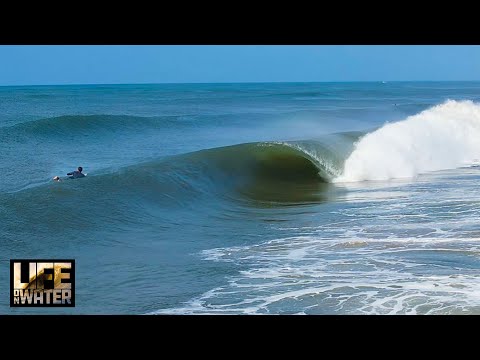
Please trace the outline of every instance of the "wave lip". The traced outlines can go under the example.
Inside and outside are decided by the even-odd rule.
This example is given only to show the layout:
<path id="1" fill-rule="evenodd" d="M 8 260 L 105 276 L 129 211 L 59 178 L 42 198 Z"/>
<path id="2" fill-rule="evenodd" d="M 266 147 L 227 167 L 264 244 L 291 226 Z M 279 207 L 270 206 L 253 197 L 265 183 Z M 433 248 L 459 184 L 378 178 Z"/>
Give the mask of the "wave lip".
<path id="1" fill-rule="evenodd" d="M 456 168 L 476 161 L 480 156 L 480 105 L 470 101 L 459 101 L 449 100 L 444 103 L 407 118 L 403 121 L 387 124 L 375 131 L 366 135 L 359 140 L 350 156 L 346 159 L 342 175 L 335 178 L 333 182 L 352 182 L 370 180 L 387 180 L 397 178 L 412 178 L 420 174 L 428 172 Z"/>

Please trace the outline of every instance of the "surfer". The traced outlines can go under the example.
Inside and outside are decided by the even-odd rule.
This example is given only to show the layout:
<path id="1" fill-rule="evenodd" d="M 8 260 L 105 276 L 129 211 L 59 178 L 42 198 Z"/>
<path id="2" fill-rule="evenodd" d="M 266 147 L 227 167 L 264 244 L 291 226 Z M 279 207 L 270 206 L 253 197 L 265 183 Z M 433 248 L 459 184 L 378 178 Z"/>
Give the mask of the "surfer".
<path id="1" fill-rule="evenodd" d="M 60 182 L 61 180 L 59 176 L 55 176 L 54 178 L 53 176 L 53 180 L 57 182 Z"/>
<path id="2" fill-rule="evenodd" d="M 75 171 L 66 174 L 68 175 L 70 179 L 74 179 L 84 177 L 86 176 L 82 173 L 83 169 L 80 165 Z"/>

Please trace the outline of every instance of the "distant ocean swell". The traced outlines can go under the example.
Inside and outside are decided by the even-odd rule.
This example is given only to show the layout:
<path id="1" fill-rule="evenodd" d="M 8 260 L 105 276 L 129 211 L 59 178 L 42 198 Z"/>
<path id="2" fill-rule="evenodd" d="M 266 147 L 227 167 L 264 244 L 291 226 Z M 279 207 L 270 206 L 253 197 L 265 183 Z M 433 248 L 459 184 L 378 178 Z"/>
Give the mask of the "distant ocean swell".
<path id="1" fill-rule="evenodd" d="M 13 125 L 2 127 L 1 134 L 12 136 L 13 135 L 25 135 L 37 137 L 42 136 L 50 136 L 81 135 L 86 133 L 99 132 L 114 132 L 132 130 L 137 130 L 143 128 L 164 128 L 170 126 L 180 127 L 185 123 L 180 116 L 145 117 L 121 115 L 102 115 L 69 115 L 33 120 Z"/>

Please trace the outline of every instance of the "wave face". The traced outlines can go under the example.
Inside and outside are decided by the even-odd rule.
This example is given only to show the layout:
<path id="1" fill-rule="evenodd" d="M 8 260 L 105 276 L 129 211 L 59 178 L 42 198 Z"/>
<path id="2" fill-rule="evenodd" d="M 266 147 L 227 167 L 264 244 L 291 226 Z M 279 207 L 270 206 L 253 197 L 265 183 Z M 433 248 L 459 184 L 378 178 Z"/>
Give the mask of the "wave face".
<path id="1" fill-rule="evenodd" d="M 354 140 L 359 138 L 360 133 L 345 133 L 333 134 L 317 140 L 283 142 L 261 142 L 236 145 L 206 150 L 184 155 L 184 159 L 210 163 L 223 173 L 238 177 L 252 176 L 287 181 L 301 181 L 311 179 L 324 182 L 329 182 L 340 174 L 345 157 L 350 151 Z"/>
<path id="2" fill-rule="evenodd" d="M 470 101 L 456 101 L 450 100 L 442 104 L 426 110 L 403 121 L 387 124 L 375 131 L 366 135 L 355 145 L 355 149 L 345 162 L 343 174 L 335 179 L 335 182 L 349 182 L 369 180 L 386 180 L 396 178 L 410 178 L 422 173 L 455 168 L 476 161 L 480 156 L 480 105 Z"/>
<path id="3" fill-rule="evenodd" d="M 344 160 L 350 151 L 355 139 L 359 138 L 359 133 L 345 133 L 331 135 L 321 140 L 316 141 L 272 142 L 249 143 L 207 150 L 184 155 L 177 158 L 177 165 L 183 163 L 185 168 L 189 171 L 201 168 L 201 174 L 195 177 L 195 187 L 206 180 L 214 186 L 208 186 L 209 191 L 218 194 L 219 190 L 230 198 L 239 199 L 249 199 L 272 202 L 283 202 L 292 203 L 318 201 L 327 184 L 340 174 Z"/>
<path id="4" fill-rule="evenodd" d="M 92 174 L 80 182 L 75 182 L 76 187 L 85 184 L 85 190 L 93 196 L 97 193 L 127 193 L 134 197 L 140 194 L 142 199 L 163 199 L 174 201 L 181 199 L 192 199 L 199 194 L 227 196 L 229 199 L 252 198 L 259 200 L 296 200 L 303 190 L 313 191 L 323 184 L 329 183 L 340 174 L 344 160 L 350 152 L 354 142 L 361 136 L 360 132 L 330 134 L 319 140 L 284 142 L 256 142 L 209 149 L 178 155 L 166 157 L 125 167 L 105 173 Z M 46 186 L 53 189 L 60 188 L 69 189 L 73 186 L 69 180 L 59 183 L 43 183 L 40 187 Z M 35 188 L 21 191 L 35 191 Z"/>

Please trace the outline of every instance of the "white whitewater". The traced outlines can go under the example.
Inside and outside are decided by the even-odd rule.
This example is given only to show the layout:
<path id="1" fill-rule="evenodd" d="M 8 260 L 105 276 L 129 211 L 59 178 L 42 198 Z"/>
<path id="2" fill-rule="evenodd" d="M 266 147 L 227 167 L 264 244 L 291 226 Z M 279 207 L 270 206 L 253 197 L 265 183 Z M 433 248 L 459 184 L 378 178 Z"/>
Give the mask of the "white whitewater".
<path id="1" fill-rule="evenodd" d="M 477 161 L 480 157 L 480 105 L 470 101 L 459 101 L 449 100 L 444 103 L 407 118 L 402 121 L 387 124 L 377 130 L 362 137 L 355 146 L 354 150 L 345 162 L 343 174 L 336 178 L 333 182 L 350 182 L 370 180 L 385 180 L 397 178 L 410 178 L 422 173 L 433 171 L 456 168 Z"/>

